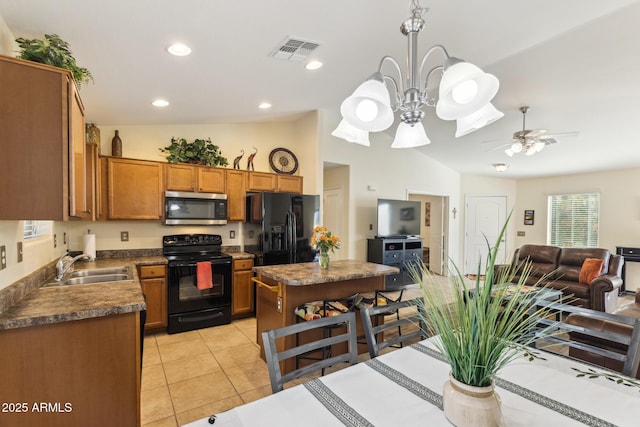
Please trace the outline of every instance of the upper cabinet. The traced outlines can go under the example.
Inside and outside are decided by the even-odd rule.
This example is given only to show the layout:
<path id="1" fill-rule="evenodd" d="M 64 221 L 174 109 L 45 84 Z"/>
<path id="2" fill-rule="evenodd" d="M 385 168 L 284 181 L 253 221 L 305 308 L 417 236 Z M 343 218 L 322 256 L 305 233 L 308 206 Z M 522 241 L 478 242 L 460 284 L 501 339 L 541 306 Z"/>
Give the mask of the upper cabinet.
<path id="1" fill-rule="evenodd" d="M 166 190 L 177 191 L 199 192 L 220 193 L 225 193 L 225 170 L 223 169 L 204 166 L 196 166 L 184 164 L 165 164 L 165 168 Z"/>
<path id="2" fill-rule="evenodd" d="M 298 193 L 302 194 L 303 190 L 303 180 L 301 176 L 281 175 L 277 175 L 277 192 Z"/>
<path id="3" fill-rule="evenodd" d="M 70 73 L 62 69 L 0 55 L 0 116 L 2 120 L 2 131 L 0 135 L 0 210 L 0 220 L 19 220 L 24 219 L 45 220 L 92 219 L 91 198 L 87 191 L 84 116 L 84 108 Z"/>
<path id="4" fill-rule="evenodd" d="M 229 221 L 245 221 L 246 201 L 246 182 L 247 176 L 250 172 L 243 171 L 235 169 L 226 169 L 227 199 L 227 212 Z"/>
<path id="5" fill-rule="evenodd" d="M 163 189 L 164 185 L 163 174 L 163 163 L 112 157 L 107 160 L 107 190 L 108 200 L 107 205 L 108 219 L 163 219 Z"/>
<path id="6" fill-rule="evenodd" d="M 275 174 L 259 172 L 250 172 L 247 183 L 247 191 L 264 191 L 271 192 L 276 191 L 276 183 L 277 177 Z"/>

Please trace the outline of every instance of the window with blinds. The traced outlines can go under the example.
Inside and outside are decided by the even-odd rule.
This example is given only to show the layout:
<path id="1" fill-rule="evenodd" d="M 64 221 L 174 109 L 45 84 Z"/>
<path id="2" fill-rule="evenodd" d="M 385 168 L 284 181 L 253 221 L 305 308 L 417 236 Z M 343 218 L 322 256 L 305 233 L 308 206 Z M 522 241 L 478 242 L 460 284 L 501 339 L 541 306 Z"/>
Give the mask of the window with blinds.
<path id="1" fill-rule="evenodd" d="M 24 240 L 34 239 L 35 238 L 47 236 L 51 235 L 51 225 L 52 221 L 47 221 L 25 220 L 24 223 Z"/>
<path id="2" fill-rule="evenodd" d="M 548 204 L 549 213 L 548 218 L 548 244 L 561 247 L 599 247 L 599 217 L 600 197 L 599 193 L 583 193 L 579 194 L 549 195 Z"/>

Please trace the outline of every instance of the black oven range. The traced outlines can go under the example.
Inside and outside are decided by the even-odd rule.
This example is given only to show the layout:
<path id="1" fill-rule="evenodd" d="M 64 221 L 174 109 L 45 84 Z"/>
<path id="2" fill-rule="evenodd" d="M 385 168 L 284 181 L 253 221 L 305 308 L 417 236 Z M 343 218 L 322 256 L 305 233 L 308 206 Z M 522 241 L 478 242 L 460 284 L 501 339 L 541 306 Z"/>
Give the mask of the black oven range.
<path id="1" fill-rule="evenodd" d="M 232 257 L 221 252 L 222 239 L 220 235 L 208 234 L 177 234 L 163 237 L 163 255 L 168 259 L 168 325 L 167 332 L 171 334 L 231 323 L 231 293 Z"/>

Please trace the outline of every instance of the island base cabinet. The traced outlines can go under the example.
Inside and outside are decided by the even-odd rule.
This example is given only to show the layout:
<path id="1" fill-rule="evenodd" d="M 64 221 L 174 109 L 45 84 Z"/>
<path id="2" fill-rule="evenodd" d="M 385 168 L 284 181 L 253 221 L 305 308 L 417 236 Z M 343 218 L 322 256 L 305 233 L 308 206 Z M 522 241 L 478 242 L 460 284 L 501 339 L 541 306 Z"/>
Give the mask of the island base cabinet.
<path id="1" fill-rule="evenodd" d="M 259 275 L 257 280 L 272 287 L 272 291 L 258 284 L 257 288 L 256 303 L 257 341 L 261 349 L 261 357 L 265 358 L 261 335 L 264 331 L 294 324 L 298 321 L 295 312 L 295 307 L 309 302 L 322 300 L 347 298 L 357 293 L 370 293 L 384 289 L 384 276 L 380 276 L 301 286 L 284 285 L 269 278 Z M 295 343 L 295 337 L 289 337 L 280 340 L 277 344 L 278 352 L 293 347 Z M 285 360 L 281 367 L 283 374 L 291 371 L 295 367 L 293 359 Z M 356 316 L 356 330 L 359 337 L 364 336 L 359 312 Z M 364 340 L 359 339 L 358 354 L 368 353 L 368 349 Z M 299 343 L 303 343 L 312 337 L 308 336 L 304 337 L 299 337 Z M 281 290 L 281 298 L 274 291 L 278 286 Z M 301 360 L 301 367 L 305 362 Z M 340 353 L 339 349 L 335 354 Z"/>
<path id="2" fill-rule="evenodd" d="M 139 312 L 0 331 L 0 376 L 2 383 L 0 390 L 0 402 L 4 405 L 0 414 L 0 425 L 16 427 L 46 426 L 51 427 L 87 426 L 94 425 L 123 427 L 140 425 L 140 349 Z"/>

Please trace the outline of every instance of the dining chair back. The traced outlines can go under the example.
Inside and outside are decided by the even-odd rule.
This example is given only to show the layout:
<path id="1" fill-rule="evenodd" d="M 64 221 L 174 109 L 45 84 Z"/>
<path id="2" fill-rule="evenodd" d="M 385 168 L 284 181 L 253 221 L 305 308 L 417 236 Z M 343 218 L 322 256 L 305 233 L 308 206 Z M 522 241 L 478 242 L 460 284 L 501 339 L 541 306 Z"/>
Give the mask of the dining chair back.
<path id="1" fill-rule="evenodd" d="M 396 347 L 401 346 L 408 341 L 413 340 L 424 339 L 428 337 L 424 323 L 420 311 L 423 310 L 424 305 L 422 297 L 409 300 L 396 302 L 380 305 L 361 310 L 362 323 L 365 337 L 367 341 L 370 357 L 377 357 L 383 349 L 390 347 Z M 393 315 L 392 320 L 385 319 L 379 323 L 380 316 L 388 316 Z M 409 309 L 400 314 L 400 310 L 410 308 L 415 307 L 415 311 Z"/>
<path id="2" fill-rule="evenodd" d="M 323 369 L 345 362 L 353 365 L 357 363 L 358 355 L 356 329 L 356 318 L 354 312 L 349 312 L 340 315 L 320 318 L 262 332 L 262 339 L 273 393 L 277 393 L 283 389 L 285 383 Z M 305 366 L 297 368 L 283 375 L 280 362 L 342 343 L 346 343 L 348 352 L 333 356 L 337 352 L 332 352 L 330 357 L 318 360 Z M 324 336 L 321 331 L 328 327 L 335 327 L 334 332 L 331 336 L 297 345 L 279 352 L 275 340 L 312 331 L 320 332 L 320 336 Z M 342 333 L 340 326 L 344 326 L 344 333 Z"/>
<path id="3" fill-rule="evenodd" d="M 640 360 L 640 319 L 622 316 L 571 305 L 538 300 L 532 313 L 538 308 L 549 308 L 555 315 L 555 320 L 547 316 L 537 316 L 537 325 L 534 333 L 538 335 L 540 339 L 536 341 L 536 346 L 540 347 L 541 343 L 545 341 L 563 345 L 580 350 L 580 352 L 569 351 L 569 357 L 590 361 L 578 355 L 586 353 L 617 361 L 622 365 L 621 373 L 628 376 L 637 377 Z M 618 324 L 618 328 L 605 330 L 600 325 L 613 323 Z M 546 332 L 539 332 L 543 328 L 547 328 Z M 618 347 L 618 351 L 613 350 Z"/>

